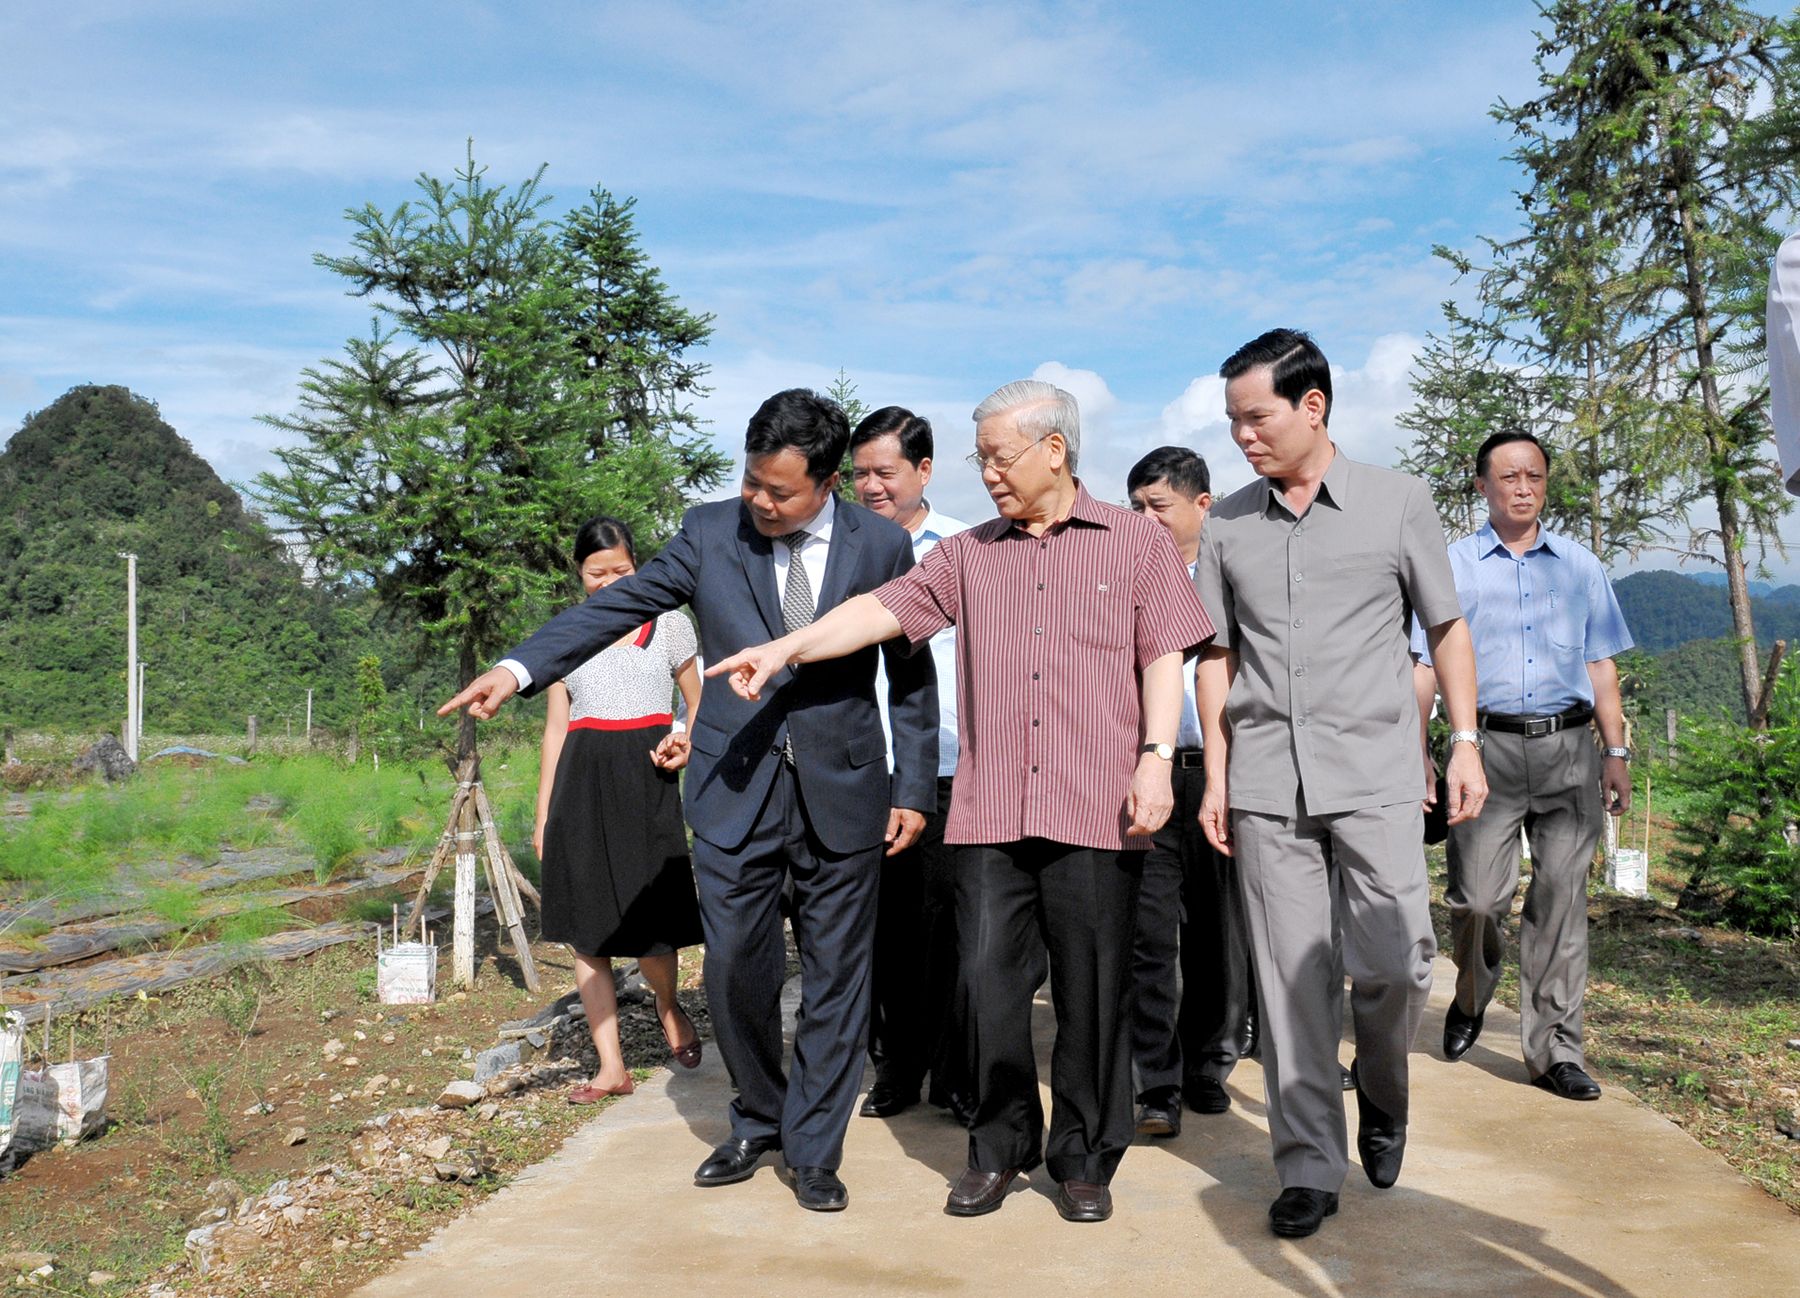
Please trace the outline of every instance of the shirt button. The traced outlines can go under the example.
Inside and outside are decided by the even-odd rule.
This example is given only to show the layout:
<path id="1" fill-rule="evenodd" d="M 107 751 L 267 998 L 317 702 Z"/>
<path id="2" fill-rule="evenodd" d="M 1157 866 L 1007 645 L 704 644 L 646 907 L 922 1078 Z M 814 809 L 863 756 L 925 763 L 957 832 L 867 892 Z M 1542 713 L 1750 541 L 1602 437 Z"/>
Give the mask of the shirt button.
<path id="1" fill-rule="evenodd" d="M 1040 549 L 1047 548 L 1047 541 L 1040 541 Z"/>
<path id="2" fill-rule="evenodd" d="M 1305 667 L 1295 668 L 1294 675 L 1297 677 L 1303 677 L 1306 673 Z"/>
<path id="3" fill-rule="evenodd" d="M 1303 573 L 1299 572 L 1296 572 L 1293 577 L 1294 582 L 1299 582 L 1303 580 Z"/>
<path id="4" fill-rule="evenodd" d="M 1298 618 L 1294 620 L 1293 625 L 1295 628 L 1299 628 L 1303 626 L 1303 619 Z"/>
<path id="5" fill-rule="evenodd" d="M 1040 723 L 1038 719 L 1033 719 L 1032 724 L 1036 728 Z"/>
<path id="6" fill-rule="evenodd" d="M 1293 535 L 1298 536 L 1302 535 L 1304 530 L 1302 525 L 1296 525 L 1293 530 Z"/>
<path id="7" fill-rule="evenodd" d="M 1034 629 L 1034 634 L 1041 635 L 1042 631 L 1042 627 Z"/>
<path id="8" fill-rule="evenodd" d="M 1306 718 L 1298 718 L 1294 724 L 1298 727 L 1304 727 L 1306 724 Z"/>
<path id="9" fill-rule="evenodd" d="M 1039 680 L 1039 673 L 1035 672 L 1031 675 L 1033 680 Z"/>
<path id="10" fill-rule="evenodd" d="M 1039 769 L 1038 766 L 1035 765 L 1031 767 L 1032 773 L 1037 773 Z"/>
<path id="11" fill-rule="evenodd" d="M 1040 582 L 1037 585 L 1036 589 L 1040 591 L 1044 589 L 1044 584 Z"/>

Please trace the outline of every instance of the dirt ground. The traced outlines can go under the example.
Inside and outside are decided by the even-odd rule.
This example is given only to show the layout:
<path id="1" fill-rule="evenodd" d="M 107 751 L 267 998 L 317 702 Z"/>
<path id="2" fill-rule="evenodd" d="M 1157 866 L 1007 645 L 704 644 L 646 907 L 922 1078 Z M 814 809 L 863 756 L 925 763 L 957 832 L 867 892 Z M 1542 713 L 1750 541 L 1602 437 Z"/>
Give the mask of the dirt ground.
<path id="1" fill-rule="evenodd" d="M 54 1292 L 321 1295 L 345 1293 L 525 1167 L 546 1157 L 597 1108 L 571 1106 L 564 1095 L 590 1073 L 595 1061 L 579 1020 L 534 1063 L 491 1085 L 482 1106 L 447 1111 L 433 1104 L 448 1082 L 473 1077 L 472 1055 L 495 1044 L 499 1023 L 527 1018 L 573 986 L 572 962 L 564 946 L 535 944 L 543 995 L 526 993 L 510 948 L 498 946 L 490 918 L 479 933 L 477 985 L 432 1005 L 388 1006 L 375 1002 L 373 943 L 332 948 L 300 961 L 251 969 L 54 1024 L 51 1057 L 68 1058 L 71 1026 L 80 1057 L 111 1053 L 107 1128 L 79 1145 L 36 1155 L 0 1181 L 0 1254 L 49 1253 L 56 1258 L 53 1274 L 23 1281 Z M 183 1247 L 188 1232 L 240 1204 L 237 1250 L 250 1254 L 228 1272 L 201 1276 Z M 671 1057 L 649 1005 L 623 1004 L 620 1016 L 628 1063 L 642 1076 Z M 709 1034 L 695 950 L 684 960 L 681 1002 L 703 1037 Z M 21 1259 L 0 1257 L 0 1270 L 23 1270 Z"/>
<path id="2" fill-rule="evenodd" d="M 1590 974 L 1584 1014 L 1585 1048 L 1590 1072 L 1604 1085 L 1624 1086 L 1795 1211 L 1800 1213 L 1800 1141 L 1796 1115 L 1800 1113 L 1800 949 L 1794 941 L 1774 941 L 1701 922 L 1670 905 L 1682 881 L 1662 866 L 1660 850 L 1652 855 L 1651 898 L 1622 897 L 1590 881 Z M 1431 851 L 1435 923 L 1441 948 L 1450 953 L 1443 848 Z M 1507 962 L 1498 997 L 1511 1008 L 1518 1008 L 1517 920 L 1527 874 L 1509 928 Z M 1657 818 L 1658 845 L 1669 840 L 1671 824 Z"/>

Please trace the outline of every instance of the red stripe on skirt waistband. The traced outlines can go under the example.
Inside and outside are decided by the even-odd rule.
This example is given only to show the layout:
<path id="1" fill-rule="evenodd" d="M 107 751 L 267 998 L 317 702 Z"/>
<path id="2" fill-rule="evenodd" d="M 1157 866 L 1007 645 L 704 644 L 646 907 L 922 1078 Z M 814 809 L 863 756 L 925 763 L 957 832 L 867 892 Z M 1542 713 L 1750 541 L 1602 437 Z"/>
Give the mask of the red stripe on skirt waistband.
<path id="1" fill-rule="evenodd" d="M 663 713 L 627 719 L 612 719 L 588 717 L 570 720 L 568 730 L 592 729 L 610 731 L 615 731 L 673 725 L 673 714 Z"/>

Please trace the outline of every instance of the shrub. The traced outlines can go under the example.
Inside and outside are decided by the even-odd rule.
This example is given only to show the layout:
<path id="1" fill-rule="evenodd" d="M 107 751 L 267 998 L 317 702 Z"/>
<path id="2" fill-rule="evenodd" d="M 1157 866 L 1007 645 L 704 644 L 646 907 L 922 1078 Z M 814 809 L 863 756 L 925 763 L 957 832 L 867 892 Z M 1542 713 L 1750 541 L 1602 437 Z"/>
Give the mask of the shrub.
<path id="1" fill-rule="evenodd" d="M 1767 731 L 1759 732 L 1728 722 L 1699 722 L 1687 727 L 1671 779 L 1687 794 L 1677 822 L 1677 836 L 1682 845 L 1670 858 L 1690 873 L 1681 899 L 1684 907 L 1716 906 L 1728 923 L 1762 934 L 1788 935 L 1800 927 L 1800 735 L 1800 662 L 1789 660 L 1777 678 Z"/>

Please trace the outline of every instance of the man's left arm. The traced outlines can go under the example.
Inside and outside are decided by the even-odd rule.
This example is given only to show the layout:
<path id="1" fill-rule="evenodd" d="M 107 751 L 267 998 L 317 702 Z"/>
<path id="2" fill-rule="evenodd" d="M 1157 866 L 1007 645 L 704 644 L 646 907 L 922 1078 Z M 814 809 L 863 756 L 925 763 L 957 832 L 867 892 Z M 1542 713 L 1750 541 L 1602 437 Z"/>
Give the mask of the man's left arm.
<path id="1" fill-rule="evenodd" d="M 1624 749 L 1625 745 L 1622 705 L 1616 661 L 1609 657 L 1587 663 L 1586 667 L 1593 690 L 1595 719 L 1605 746 L 1610 749 Z M 1603 758 L 1601 782 L 1603 805 L 1608 814 L 1618 816 L 1630 811 L 1632 784 L 1628 763 L 1621 757 L 1608 755 Z"/>
<path id="2" fill-rule="evenodd" d="M 1135 620 L 1134 660 L 1139 674 L 1144 744 L 1165 744 L 1173 748 L 1179 735 L 1180 717 L 1185 695 L 1182 677 L 1184 657 L 1212 642 L 1216 631 L 1200 600 L 1186 566 L 1166 531 L 1158 530 L 1139 565 L 1133 588 Z M 1131 782 L 1127 810 L 1133 820 L 1127 835 L 1143 836 L 1162 828 L 1173 808 L 1172 762 L 1149 752 L 1140 752 Z"/>
<path id="3" fill-rule="evenodd" d="M 1478 729 L 1475 656 L 1469 626 L 1464 617 L 1440 520 L 1427 487 L 1415 479 L 1405 501 L 1401 534 L 1400 574 L 1403 590 L 1426 634 L 1427 649 L 1452 732 L 1474 732 Z M 1454 824 L 1479 817 L 1487 795 L 1487 783 L 1479 749 L 1473 742 L 1452 742 L 1445 767 L 1448 822 Z"/>
<path id="4" fill-rule="evenodd" d="M 1183 698 L 1183 653 L 1178 650 L 1166 654 L 1149 664 L 1141 673 L 1141 696 L 1145 746 L 1163 744 L 1173 748 L 1178 735 Z M 1127 810 L 1132 822 L 1127 831 L 1128 836 L 1150 835 L 1163 827 L 1173 809 L 1172 762 L 1149 752 L 1140 753 L 1129 791 Z"/>
<path id="5" fill-rule="evenodd" d="M 894 760 L 887 855 L 895 855 L 910 846 L 923 830 L 927 813 L 936 810 L 939 724 L 938 690 L 955 687 L 953 682 L 938 682 L 930 650 L 914 653 L 905 637 L 896 637 L 881 644 L 888 685 L 889 721 Z M 899 577 L 914 567 L 910 542 L 899 546 L 888 577 Z"/>

